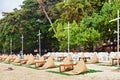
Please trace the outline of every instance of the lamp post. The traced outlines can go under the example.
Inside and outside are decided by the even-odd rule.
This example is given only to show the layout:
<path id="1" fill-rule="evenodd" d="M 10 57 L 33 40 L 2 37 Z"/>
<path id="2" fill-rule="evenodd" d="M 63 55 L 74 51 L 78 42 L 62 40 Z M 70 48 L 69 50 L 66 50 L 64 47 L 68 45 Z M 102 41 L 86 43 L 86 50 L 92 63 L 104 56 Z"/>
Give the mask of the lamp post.
<path id="1" fill-rule="evenodd" d="M 109 37 L 108 44 L 110 45 L 107 50 L 108 54 L 108 60 L 109 62 L 109 58 L 111 49 L 111 39 L 110 38 L 111 34 L 110 33 L 111 33 L 111 29 L 109 28 L 108 32 L 109 32 Z"/>
<path id="2" fill-rule="evenodd" d="M 22 38 L 22 54 L 23 52 L 23 40 L 24 36 L 22 34 L 21 40 Z"/>
<path id="3" fill-rule="evenodd" d="M 63 1 L 68 3 L 68 0 L 65 0 Z"/>
<path id="4" fill-rule="evenodd" d="M 12 37 L 10 40 L 10 52 L 12 55 Z"/>
<path id="5" fill-rule="evenodd" d="M 117 51 L 119 56 L 119 18 L 120 20 L 119 13 L 119 9 L 117 12 L 117 18 L 114 19 L 109 21 L 109 22 L 116 21 L 117 21 Z M 118 60 L 118 67 L 119 65 L 119 58 Z"/>
<path id="6" fill-rule="evenodd" d="M 39 38 L 39 53 L 41 56 L 41 45 L 40 34 L 41 36 L 40 29 L 38 34 Z"/>
<path id="7" fill-rule="evenodd" d="M 70 51 L 70 45 L 69 47 L 70 41 L 70 33 L 69 28 L 70 30 L 70 25 L 68 21 L 68 27 L 64 29 L 68 29 L 68 54 Z"/>
<path id="8" fill-rule="evenodd" d="M 120 20 L 119 13 L 119 9 L 117 12 L 117 18 L 109 21 L 110 22 L 118 20 L 117 21 L 117 52 L 119 52 L 119 18 Z"/>

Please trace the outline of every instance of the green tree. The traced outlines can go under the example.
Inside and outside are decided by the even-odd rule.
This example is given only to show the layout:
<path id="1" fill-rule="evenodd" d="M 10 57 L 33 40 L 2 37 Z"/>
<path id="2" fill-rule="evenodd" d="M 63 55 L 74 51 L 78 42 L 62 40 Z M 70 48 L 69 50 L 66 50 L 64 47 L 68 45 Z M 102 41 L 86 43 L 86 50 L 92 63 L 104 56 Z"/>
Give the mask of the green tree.
<path id="1" fill-rule="evenodd" d="M 57 45 L 57 44 L 57 40 L 54 38 L 52 38 L 53 34 L 53 32 L 49 32 L 50 25 L 48 21 L 43 12 L 39 9 L 38 4 L 36 0 L 25 0 L 23 3 L 23 5 L 21 5 L 21 9 L 20 10 L 14 9 L 14 12 L 7 13 L 3 13 L 4 17 L 4 18 L 0 20 L 1 24 L 0 22 L 0 28 L 1 32 L 0 34 L 1 40 L 0 38 L 1 44 L 1 49 L 5 49 L 4 52 L 9 52 L 9 42 L 11 38 L 12 38 L 14 42 L 14 46 L 13 50 L 18 52 L 19 51 L 21 50 L 21 38 L 20 38 L 23 33 L 24 37 L 24 50 L 29 50 L 30 52 L 31 48 L 33 50 L 34 48 L 38 48 L 38 37 L 37 35 L 39 30 L 41 30 L 42 36 L 41 34 L 42 50 L 48 49 L 46 50 L 51 49 Z M 48 1 L 50 2 L 48 3 L 54 3 L 52 2 Z M 52 14 L 51 16 L 53 16 Z M 54 20 L 53 18 L 52 20 Z M 46 38 L 47 36 L 47 40 Z M 54 41 L 55 43 L 53 43 Z M 54 44 L 55 44 L 56 44 L 55 46 Z"/>
<path id="2" fill-rule="evenodd" d="M 81 24 L 82 25 L 78 25 L 74 20 L 73 23 L 70 24 L 70 28 L 71 26 L 70 31 L 70 48 L 76 49 L 80 46 L 84 46 L 86 50 L 87 49 L 92 50 L 94 49 L 94 46 L 97 40 L 99 40 L 100 36 L 101 35 L 97 32 L 99 31 L 97 31 L 93 28 L 88 28 Z M 60 49 L 62 50 L 67 49 L 67 41 L 68 37 L 67 34 L 67 30 L 63 29 L 67 27 L 67 23 L 61 24 L 63 23 L 59 23 L 57 27 L 57 34 L 56 32 L 55 36 L 58 40 L 60 43 Z"/>

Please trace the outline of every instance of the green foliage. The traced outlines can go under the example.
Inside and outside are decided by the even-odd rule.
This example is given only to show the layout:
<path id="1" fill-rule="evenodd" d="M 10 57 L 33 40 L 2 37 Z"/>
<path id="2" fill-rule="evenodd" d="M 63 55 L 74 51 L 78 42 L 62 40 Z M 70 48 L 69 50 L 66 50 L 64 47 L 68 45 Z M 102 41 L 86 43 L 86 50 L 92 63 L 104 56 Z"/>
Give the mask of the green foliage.
<path id="1" fill-rule="evenodd" d="M 111 23 L 109 23 L 109 20 L 114 19 L 116 16 L 117 9 L 119 9 L 120 7 L 119 1 L 114 1 L 110 3 L 108 3 L 104 1 L 101 2 L 96 0 L 97 1 L 83 1 L 75 0 L 77 1 L 70 0 L 70 1 L 66 3 L 62 2 L 57 4 L 56 6 L 57 8 L 61 13 L 60 17 L 54 22 L 53 26 L 58 26 L 56 27 L 57 33 L 56 32 L 55 36 L 59 41 L 61 46 L 60 49 L 64 49 L 67 48 L 67 31 L 66 31 L 63 29 L 67 21 L 69 21 L 71 24 L 72 28 L 70 30 L 70 35 L 71 39 L 70 40 L 70 44 L 71 48 L 75 48 L 79 46 L 83 46 L 87 49 L 94 50 L 95 46 L 97 43 L 98 41 L 101 45 L 103 41 L 110 38 L 111 39 L 115 38 L 116 34 L 115 36 L 114 32 L 116 29 L 116 24 L 115 22 Z M 74 15 L 76 15 L 77 15 L 81 17 L 82 18 L 74 17 Z M 73 19 L 76 23 L 76 26 L 73 21 Z M 78 8 L 82 10 L 79 12 Z M 111 32 L 108 31 L 110 28 Z M 78 14 L 73 14 L 76 13 Z M 110 26 L 111 25 L 113 26 Z"/>
<path id="2" fill-rule="evenodd" d="M 3 12 L 4 18 L 0 20 L 0 50 L 3 52 L 9 52 L 10 40 L 12 38 L 14 43 L 13 44 L 13 50 L 17 52 L 21 50 L 21 38 L 20 38 L 23 33 L 24 37 L 24 50 L 28 50 L 33 49 L 38 47 L 38 38 L 37 33 L 38 35 L 38 30 L 41 30 L 42 36 L 41 34 L 42 49 L 52 50 L 54 48 L 58 48 L 59 46 L 60 50 L 62 50 L 67 49 L 68 33 L 67 29 L 65 29 L 68 25 L 67 21 L 68 22 L 70 22 L 70 46 L 71 50 L 72 48 L 76 49 L 80 46 L 90 50 L 92 51 L 97 47 L 95 47 L 97 40 L 101 45 L 104 40 L 108 40 L 108 39 L 112 40 L 117 37 L 115 33 L 114 33 L 117 29 L 116 25 L 116 21 L 114 22 L 109 23 L 109 20 L 116 18 L 117 12 L 120 8 L 120 2 L 119 0 L 115 0 L 110 3 L 109 4 L 107 0 L 100 1 L 102 0 L 92 0 L 94 1 L 88 0 L 69 0 L 65 2 L 62 1 L 64 0 L 42 0 L 44 5 L 38 4 L 37 0 L 24 0 L 20 10 L 14 9 L 14 12 L 6 13 L 8 12 Z M 50 19 L 53 23 L 54 24 L 50 24 L 42 8 L 39 8 L 39 6 L 43 6 Z M 53 26 L 57 32 L 54 34 L 52 28 L 53 30 Z M 107 31 L 110 29 L 112 31 Z"/>
<path id="3" fill-rule="evenodd" d="M 88 48 L 90 48 L 92 43 L 93 46 L 95 44 L 98 39 L 99 41 L 100 35 L 98 32 L 99 31 L 97 31 L 93 28 L 88 28 L 83 25 L 78 25 L 74 20 L 73 23 L 70 24 L 70 28 L 71 26 L 70 31 L 70 44 L 71 48 L 70 46 L 71 50 L 72 48 L 76 49 L 79 45 L 80 46 L 88 45 Z M 56 32 L 55 36 L 58 40 L 60 43 L 60 49 L 62 50 L 67 49 L 68 36 L 67 33 L 68 33 L 66 28 L 65 30 L 66 26 L 67 28 L 67 23 L 61 24 L 63 23 L 59 23 L 56 29 L 57 29 L 57 34 Z"/>
<path id="4" fill-rule="evenodd" d="M 31 51 L 31 47 L 33 51 L 35 49 L 33 48 L 38 48 L 38 37 L 37 35 L 39 30 L 41 30 L 41 40 L 42 50 L 49 49 L 53 48 L 50 46 L 55 46 L 58 44 L 56 40 L 57 39 L 52 38 L 53 33 L 48 31 L 48 30 L 50 26 L 50 25 L 47 20 L 45 16 L 42 11 L 42 10 L 39 9 L 38 4 L 36 0 L 24 0 L 23 3 L 23 5 L 21 5 L 21 9 L 19 10 L 15 9 L 14 12 L 6 13 L 4 11 L 3 15 L 5 16 L 4 18 L 0 20 L 1 24 L 0 22 L 0 32 L 1 30 L 0 36 L 1 40 L 0 38 L 0 47 L 3 53 L 4 52 L 9 52 L 10 50 L 9 48 L 10 44 L 10 40 L 12 37 L 13 41 L 13 51 L 18 52 L 21 50 L 21 36 L 23 33 L 24 37 L 24 50 L 28 50 Z M 54 43 L 50 43 L 53 41 L 54 42 L 56 42 L 55 44 L 57 44 L 55 45 L 54 44 Z M 50 41 L 48 40 L 52 40 L 52 41 Z M 52 14 L 51 16 L 53 16 Z M 46 38 L 47 36 L 47 40 Z M 47 45 L 48 44 L 50 45 Z"/>
<path id="5" fill-rule="evenodd" d="M 72 22 L 74 19 L 76 22 L 80 22 L 78 21 L 81 20 L 84 16 L 85 15 L 84 10 L 83 11 L 84 5 L 83 4 L 78 1 L 80 0 L 69 0 L 67 4 L 67 2 L 61 2 L 56 5 L 57 9 L 59 12 L 60 14 L 61 12 L 60 17 L 58 20 L 58 21 L 63 22 L 68 22 L 66 21 Z"/>

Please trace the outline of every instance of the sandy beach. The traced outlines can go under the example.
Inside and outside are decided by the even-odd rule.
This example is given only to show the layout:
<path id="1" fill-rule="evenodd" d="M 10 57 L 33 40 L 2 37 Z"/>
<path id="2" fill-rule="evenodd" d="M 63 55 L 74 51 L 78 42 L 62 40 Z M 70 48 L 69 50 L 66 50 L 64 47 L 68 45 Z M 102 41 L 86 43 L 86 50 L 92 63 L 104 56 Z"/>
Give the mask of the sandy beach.
<path id="1" fill-rule="evenodd" d="M 10 64 L 0 63 L 0 80 L 120 80 L 120 73 L 118 72 L 112 71 L 118 67 L 108 66 L 100 66 L 96 64 L 87 64 L 87 66 L 89 69 L 100 70 L 103 72 L 88 73 L 83 75 L 83 74 L 69 76 L 60 74 L 52 73 L 46 71 L 51 70 L 55 69 L 53 67 L 53 69 L 37 70 L 25 67 L 26 66 L 16 66 L 12 64 Z M 5 70 L 9 67 L 11 67 L 14 69 L 10 71 L 9 70 Z"/>

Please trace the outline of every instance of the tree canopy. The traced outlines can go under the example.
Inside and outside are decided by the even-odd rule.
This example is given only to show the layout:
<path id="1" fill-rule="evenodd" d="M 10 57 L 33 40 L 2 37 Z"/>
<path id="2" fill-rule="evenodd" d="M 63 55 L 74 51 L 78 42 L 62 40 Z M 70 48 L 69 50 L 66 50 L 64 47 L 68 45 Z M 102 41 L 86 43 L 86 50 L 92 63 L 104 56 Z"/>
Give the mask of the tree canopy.
<path id="1" fill-rule="evenodd" d="M 3 12 L 3 16 L 5 17 L 0 20 L 0 32 L 1 30 L 0 37 L 0 51 L 3 52 L 10 52 L 10 41 L 12 38 L 13 42 L 13 51 L 18 53 L 21 49 L 21 36 L 23 33 L 24 37 L 24 49 L 25 53 L 33 51 L 34 49 L 38 49 L 38 32 L 40 29 L 41 33 L 41 46 L 43 51 L 47 50 L 48 51 L 58 50 L 62 51 L 66 49 L 68 44 L 67 40 L 68 38 L 67 33 L 68 35 L 67 29 L 65 29 L 68 25 L 68 21 L 70 24 L 70 49 L 76 49 L 76 50 L 80 47 L 85 47 L 83 48 L 90 51 L 94 51 L 97 47 L 98 48 L 97 44 L 102 45 L 105 40 L 112 42 L 113 42 L 116 37 L 115 31 L 117 30 L 116 23 L 116 22 L 109 23 L 109 20 L 116 18 L 117 14 L 117 10 L 119 10 L 120 8 L 120 1 L 116 0 L 109 2 L 106 0 L 97 0 L 93 1 L 89 0 L 67 0 L 69 1 L 63 0 L 38 0 L 43 2 L 39 3 L 38 4 L 37 0 L 24 0 L 20 10 L 19 10 L 15 8 L 13 12 Z"/>

